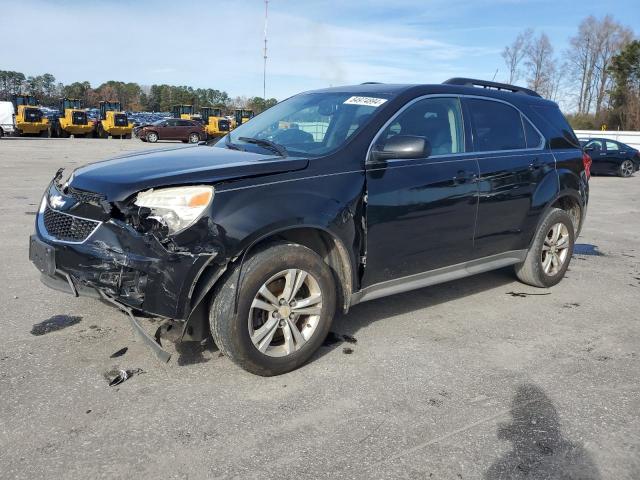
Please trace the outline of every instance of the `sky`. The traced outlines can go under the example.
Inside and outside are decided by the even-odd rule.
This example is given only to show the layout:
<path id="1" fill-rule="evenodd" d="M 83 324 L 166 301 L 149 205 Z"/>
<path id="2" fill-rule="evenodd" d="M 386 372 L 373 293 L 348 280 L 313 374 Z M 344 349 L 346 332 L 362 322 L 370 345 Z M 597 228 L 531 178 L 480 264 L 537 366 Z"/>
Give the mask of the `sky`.
<path id="1" fill-rule="evenodd" d="M 339 1 L 269 0 L 266 96 L 280 100 L 301 91 L 330 86 L 376 81 L 388 83 L 439 83 L 451 77 L 461 76 L 505 81 L 507 73 L 500 52 L 524 29 L 530 27 L 549 36 L 557 54 L 565 50 L 581 19 L 590 14 L 601 17 L 609 13 L 628 27 L 640 26 L 640 4 L 638 0 L 599 1 L 530 0 L 345 0 Z M 88 80 L 94 87 L 107 80 L 118 80 L 146 85 L 163 83 L 224 90 L 232 96 L 263 96 L 263 74 L 264 0 L 134 0 L 32 0 L 0 1 L 0 35 L 5 46 L 0 52 L 0 70 L 16 70 L 31 76 L 49 72 L 64 83 Z"/>

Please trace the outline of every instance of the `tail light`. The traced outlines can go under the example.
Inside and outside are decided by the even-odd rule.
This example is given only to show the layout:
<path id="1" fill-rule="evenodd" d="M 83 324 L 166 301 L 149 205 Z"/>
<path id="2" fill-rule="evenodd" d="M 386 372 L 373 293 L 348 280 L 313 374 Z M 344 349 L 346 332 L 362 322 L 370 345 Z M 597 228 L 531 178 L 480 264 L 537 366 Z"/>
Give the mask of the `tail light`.
<path id="1" fill-rule="evenodd" d="M 585 152 L 583 152 L 583 158 L 582 156 L 584 168 L 587 180 L 589 180 L 591 176 L 590 169 L 590 168 L 592 164 L 592 160 L 590 156 Z"/>

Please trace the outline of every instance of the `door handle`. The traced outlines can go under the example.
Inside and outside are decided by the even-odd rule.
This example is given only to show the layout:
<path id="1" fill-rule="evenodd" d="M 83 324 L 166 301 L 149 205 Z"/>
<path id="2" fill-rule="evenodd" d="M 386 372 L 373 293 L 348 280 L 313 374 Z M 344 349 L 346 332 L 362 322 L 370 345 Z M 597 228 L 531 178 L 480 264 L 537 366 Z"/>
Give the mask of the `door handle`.
<path id="1" fill-rule="evenodd" d="M 463 170 L 461 170 L 457 172 L 457 173 L 453 178 L 453 182 L 456 184 L 461 184 L 474 181 L 478 178 L 475 172 Z"/>

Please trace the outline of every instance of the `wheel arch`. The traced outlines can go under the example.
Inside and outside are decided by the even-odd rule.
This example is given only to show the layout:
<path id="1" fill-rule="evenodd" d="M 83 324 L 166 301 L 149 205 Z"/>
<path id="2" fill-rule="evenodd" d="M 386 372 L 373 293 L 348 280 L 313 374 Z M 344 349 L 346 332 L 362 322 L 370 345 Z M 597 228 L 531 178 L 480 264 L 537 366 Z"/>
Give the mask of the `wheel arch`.
<path id="1" fill-rule="evenodd" d="M 574 222 L 575 231 L 576 240 L 583 226 L 585 215 L 585 207 L 578 193 L 570 189 L 564 189 L 547 202 L 539 217 L 532 237 L 529 242 L 529 249 L 535 237 L 535 233 L 539 230 L 540 226 L 551 210 L 558 208 L 567 212 Z"/>
<path id="2" fill-rule="evenodd" d="M 337 306 L 338 304 L 344 313 L 348 311 L 355 283 L 355 268 L 353 259 L 343 242 L 337 235 L 321 225 L 315 224 L 296 224 L 273 229 L 256 237 L 236 254 L 231 257 L 226 266 L 212 265 L 201 273 L 192 288 L 193 291 L 199 291 L 197 303 L 190 305 L 190 313 L 183 330 L 183 335 L 196 340 L 200 340 L 208 337 L 208 305 L 217 286 L 236 268 L 240 268 L 239 282 L 242 277 L 242 269 L 246 258 L 251 254 L 277 241 L 288 241 L 305 246 L 318 254 L 329 267 L 336 281 Z M 237 307 L 239 288 L 236 287 L 236 294 L 234 298 L 234 311 Z"/>

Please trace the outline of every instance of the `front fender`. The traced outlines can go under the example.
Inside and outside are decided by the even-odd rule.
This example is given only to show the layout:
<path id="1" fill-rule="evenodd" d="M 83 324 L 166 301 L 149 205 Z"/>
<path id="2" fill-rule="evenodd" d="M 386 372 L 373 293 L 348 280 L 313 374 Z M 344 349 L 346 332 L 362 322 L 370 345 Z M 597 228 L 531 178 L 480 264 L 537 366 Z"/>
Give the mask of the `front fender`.
<path id="1" fill-rule="evenodd" d="M 252 245 L 268 236 L 287 229 L 308 227 L 321 229 L 329 233 L 340 241 L 348 251 L 359 251 L 361 236 L 362 197 L 364 185 L 364 172 L 346 172 L 333 175 L 296 178 L 260 184 L 248 187 L 232 188 L 217 190 L 213 206 L 212 219 L 223 235 L 226 255 L 229 259 L 236 258 Z"/>

